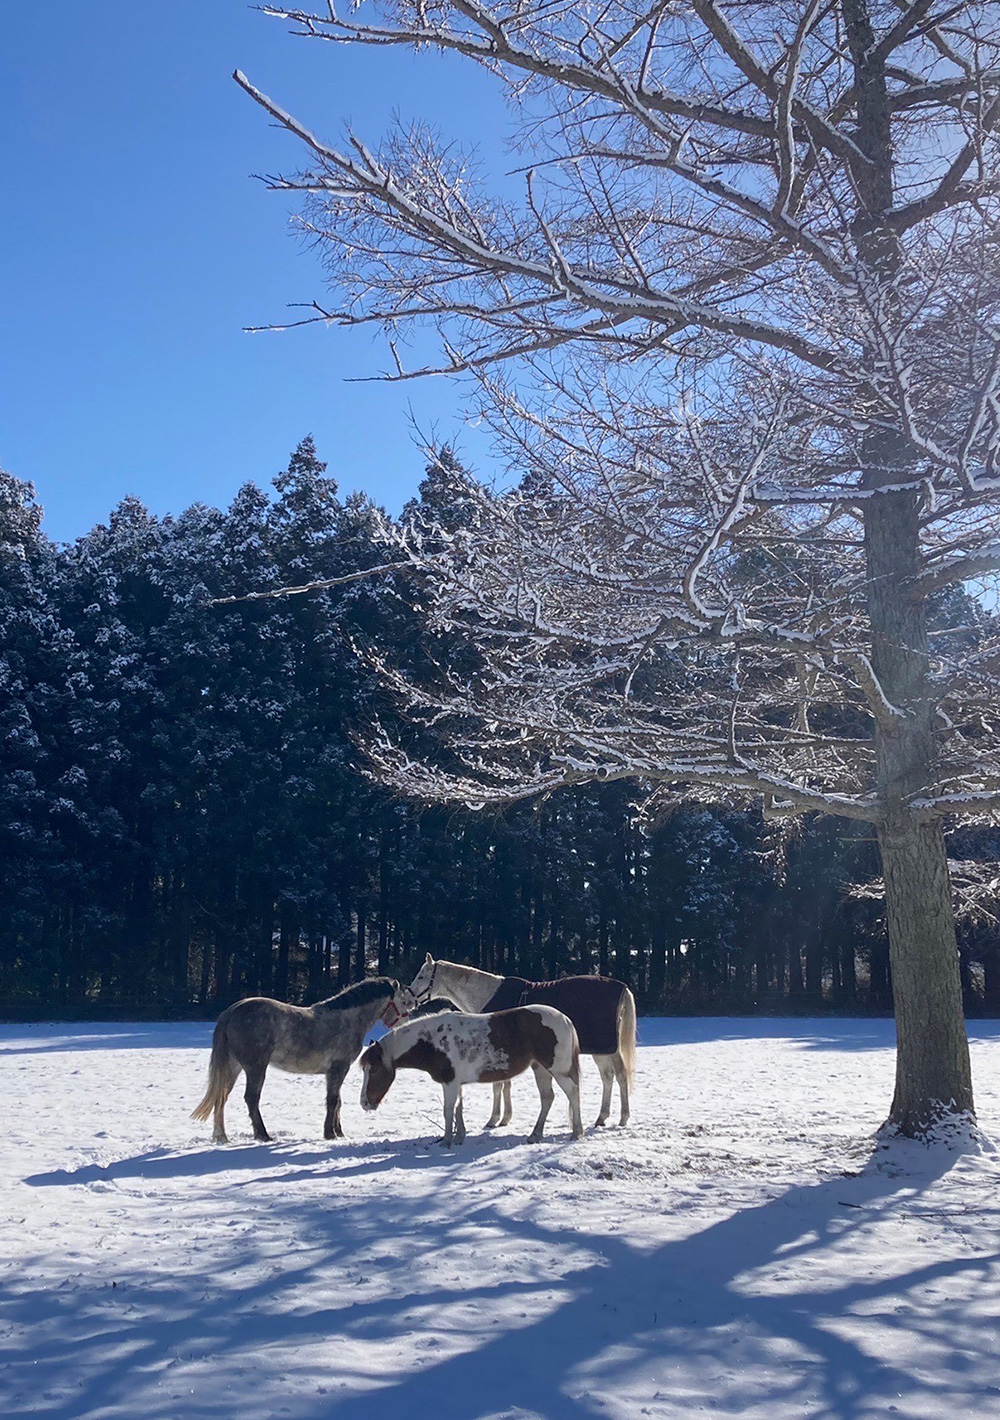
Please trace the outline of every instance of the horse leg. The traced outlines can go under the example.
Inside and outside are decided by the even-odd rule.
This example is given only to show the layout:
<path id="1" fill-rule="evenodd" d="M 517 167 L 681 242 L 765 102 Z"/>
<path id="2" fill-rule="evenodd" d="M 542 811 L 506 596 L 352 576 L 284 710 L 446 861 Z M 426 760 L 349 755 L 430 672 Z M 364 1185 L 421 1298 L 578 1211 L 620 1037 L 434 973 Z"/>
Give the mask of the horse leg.
<path id="1" fill-rule="evenodd" d="M 541 1141 L 546 1120 L 554 1098 L 553 1078 L 549 1071 L 537 1063 L 533 1063 L 532 1067 L 540 1097 L 540 1112 L 533 1129 L 528 1138 L 528 1142 L 537 1142 Z"/>
<path id="2" fill-rule="evenodd" d="M 612 1089 L 615 1076 L 613 1061 L 614 1057 L 603 1055 L 594 1056 L 600 1075 L 602 1083 L 602 1099 L 599 1114 L 595 1123 L 595 1127 L 602 1127 L 606 1125 L 610 1113 L 612 1094 Z"/>
<path id="3" fill-rule="evenodd" d="M 212 1142 L 217 1143 L 223 1143 L 228 1142 L 225 1126 L 225 1107 L 226 1103 L 240 1072 L 240 1067 L 234 1060 L 227 1061 L 225 1082 L 222 1092 L 217 1096 L 214 1108 Z"/>
<path id="4" fill-rule="evenodd" d="M 442 1142 L 445 1147 L 451 1147 L 454 1139 L 454 1118 L 456 1107 L 459 1101 L 461 1092 L 460 1087 L 453 1081 L 443 1085 L 443 1102 L 445 1130 Z"/>
<path id="5" fill-rule="evenodd" d="M 506 1126 L 511 1122 L 512 1114 L 511 1085 L 511 1081 L 507 1080 L 502 1083 L 500 1087 L 502 1091 L 504 1104 L 502 1117 L 500 1121 L 501 1126 Z"/>
<path id="6" fill-rule="evenodd" d="M 579 1080 L 569 1075 L 561 1075 L 555 1074 L 553 1078 L 568 1099 L 570 1110 L 570 1121 L 573 1135 L 576 1139 L 582 1137 L 584 1132 L 581 1113 L 580 1100 Z"/>
<path id="7" fill-rule="evenodd" d="M 486 1129 L 491 1129 L 498 1125 L 501 1121 L 501 1107 L 503 1095 L 503 1087 L 501 1083 L 493 1083 L 493 1104 L 491 1114 L 484 1127 Z"/>
<path id="8" fill-rule="evenodd" d="M 466 1129 L 464 1121 L 464 1116 L 462 1090 L 459 1088 L 455 1117 L 455 1141 L 462 1144 L 466 1138 Z"/>
<path id="9" fill-rule="evenodd" d="M 327 1069 L 326 1080 L 327 1085 L 326 1112 L 324 1127 L 324 1139 L 344 1138 L 341 1124 L 341 1089 L 349 1067 L 349 1062 L 336 1061 Z"/>
<path id="10" fill-rule="evenodd" d="M 627 1125 L 630 1117 L 628 1075 L 625 1063 L 620 1052 L 611 1057 L 615 1076 L 619 1090 L 621 1114 L 619 1123 L 620 1127 Z"/>
<path id="11" fill-rule="evenodd" d="M 246 1078 L 245 1099 L 252 1123 L 255 1140 L 269 1143 L 270 1137 L 265 1128 L 259 1109 L 259 1102 L 267 1066 L 266 1060 L 262 1065 L 246 1066 Z"/>

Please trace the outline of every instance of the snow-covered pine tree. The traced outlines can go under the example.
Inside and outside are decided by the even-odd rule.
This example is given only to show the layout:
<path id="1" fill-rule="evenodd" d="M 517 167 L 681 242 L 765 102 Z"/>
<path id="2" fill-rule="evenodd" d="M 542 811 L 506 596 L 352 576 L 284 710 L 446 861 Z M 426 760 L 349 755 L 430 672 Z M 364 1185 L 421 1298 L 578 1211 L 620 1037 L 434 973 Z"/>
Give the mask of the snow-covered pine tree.
<path id="1" fill-rule="evenodd" d="M 24 950 L 34 917 L 50 906 L 49 874 L 57 849 L 53 810 L 55 797 L 49 785 L 47 733 L 54 682 L 62 681 L 66 658 L 47 608 L 46 589 L 54 551 L 41 532 L 41 512 L 33 487 L 0 469 L 0 997 L 14 1004 L 60 974 L 61 962 L 51 940 L 44 955 Z"/>
<path id="2" fill-rule="evenodd" d="M 939 0 L 659 0 L 650 6 L 383 0 L 380 24 L 329 9 L 276 11 L 302 33 L 324 41 L 451 51 L 506 83 L 523 119 L 524 203 L 485 193 L 460 151 L 414 129 L 375 152 L 358 139 L 342 151 L 321 141 L 238 74 L 245 89 L 305 145 L 310 170 L 274 185 L 309 195 L 308 225 L 325 249 L 340 303 L 317 304 L 316 319 L 343 325 L 437 323 L 447 372 L 471 372 L 531 489 L 480 499 L 472 530 L 443 548 L 417 524 L 399 533 L 399 548 L 436 588 L 429 614 L 438 628 L 466 628 L 484 659 L 475 674 L 433 693 L 399 684 L 415 712 L 450 718 L 465 772 L 446 774 L 387 742 L 376 755 L 385 779 L 415 795 L 491 803 L 587 779 L 631 776 L 729 799 L 758 794 L 771 814 L 829 812 L 870 824 L 878 836 L 885 878 L 899 1047 L 891 1123 L 911 1135 L 974 1110 L 943 829 L 953 815 L 991 815 L 1000 805 L 995 713 L 1000 647 L 981 638 L 958 663 L 937 652 L 926 621 L 932 593 L 1000 568 L 1000 267 L 997 262 L 1000 6 Z M 665 698 L 643 694 L 639 667 L 674 656 L 684 671 Z M 523 394 L 496 373 L 515 359 L 534 373 Z"/>

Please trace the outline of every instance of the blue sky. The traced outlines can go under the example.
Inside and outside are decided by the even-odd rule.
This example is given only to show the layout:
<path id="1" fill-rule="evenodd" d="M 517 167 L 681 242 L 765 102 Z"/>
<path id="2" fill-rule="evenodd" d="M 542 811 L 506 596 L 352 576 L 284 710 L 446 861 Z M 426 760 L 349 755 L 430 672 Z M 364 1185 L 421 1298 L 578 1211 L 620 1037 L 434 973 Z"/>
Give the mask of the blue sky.
<path id="1" fill-rule="evenodd" d="M 345 377 L 384 370 L 386 352 L 368 333 L 320 329 L 247 336 L 241 327 L 285 318 L 287 303 L 325 294 L 318 261 L 289 231 L 290 202 L 249 175 L 297 167 L 299 151 L 229 78 L 236 67 L 322 134 L 336 140 L 348 122 L 370 141 L 382 136 L 393 115 L 422 118 L 468 141 L 472 114 L 489 163 L 501 166 L 505 111 L 489 80 L 467 64 L 433 55 L 381 54 L 306 41 L 238 0 L 177 0 L 156 8 L 111 0 L 88 6 L 54 0 L 6 8 L 0 70 L 4 218 L 2 226 L 3 322 L 0 337 L 0 464 L 36 485 L 50 537 L 70 539 L 104 518 L 121 497 L 134 493 L 156 512 L 178 511 L 195 500 L 224 505 L 243 481 L 267 482 L 307 431 L 345 490 L 360 486 L 394 509 L 413 491 L 423 471 L 410 420 L 458 446 L 473 465 L 489 466 L 486 439 L 462 420 L 462 391 L 443 379 L 395 385 L 345 383 Z"/>

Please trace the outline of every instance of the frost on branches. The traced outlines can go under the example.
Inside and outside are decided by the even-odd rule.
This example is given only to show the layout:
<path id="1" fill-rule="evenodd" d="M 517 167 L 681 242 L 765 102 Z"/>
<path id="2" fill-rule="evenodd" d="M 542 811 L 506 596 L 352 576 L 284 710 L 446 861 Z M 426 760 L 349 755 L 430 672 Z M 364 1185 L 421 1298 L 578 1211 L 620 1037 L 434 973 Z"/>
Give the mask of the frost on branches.
<path id="1" fill-rule="evenodd" d="M 317 302 L 303 319 L 384 328 L 393 359 L 388 379 L 441 370 L 469 377 L 520 482 L 504 493 L 468 488 L 466 520 L 445 532 L 413 521 L 386 534 L 421 575 L 430 626 L 469 638 L 477 658 L 430 689 L 384 668 L 415 716 L 432 721 L 454 756 L 445 767 L 384 738 L 372 749 L 382 775 L 410 794 L 494 803 L 589 778 L 637 776 L 662 795 L 761 796 L 772 814 L 825 811 L 872 823 L 883 862 L 901 1057 L 891 1119 L 908 1133 L 972 1106 L 942 821 L 1000 809 L 996 716 L 1000 647 L 994 619 L 984 612 L 962 642 L 931 620 L 937 598 L 1000 570 L 1000 264 L 997 259 L 1000 6 L 923 0 L 866 0 L 773 4 L 726 0 L 567 6 L 423 1 L 311 13 L 273 9 L 321 42 L 450 50 L 506 86 L 521 123 L 518 188 L 508 176 L 492 197 L 463 153 L 419 129 L 398 132 L 379 150 L 352 136 L 341 150 L 327 145 L 241 77 L 243 86 L 306 146 L 308 170 L 272 185 L 306 194 L 304 223 L 326 254 L 334 302 Z M 400 338 L 416 323 L 438 331 L 442 358 L 421 369 L 405 365 Z"/>
<path id="2" fill-rule="evenodd" d="M 872 630 L 866 610 L 862 512 L 859 507 L 775 509 L 776 480 L 794 463 L 801 432 L 733 423 L 730 440 L 690 419 L 640 453 L 623 429 L 597 428 L 580 409 L 534 439 L 525 410 L 521 460 L 532 469 L 520 488 L 500 494 L 467 482 L 464 525 L 447 532 L 414 514 L 400 524 L 382 523 L 395 554 L 422 573 L 422 602 L 432 631 L 461 634 L 476 646 L 477 660 L 462 677 L 445 669 L 434 686 L 407 679 L 383 659 L 379 669 L 414 715 L 442 730 L 458 765 L 415 756 L 384 734 L 368 746 L 384 778 L 408 794 L 478 806 L 521 798 L 581 780 L 642 777 L 660 798 L 688 796 L 692 785 L 704 802 L 761 796 L 772 815 L 816 809 L 878 824 L 883 814 L 876 784 L 875 730 L 904 722 L 911 709 L 890 703 L 872 667 Z M 935 698 L 939 748 L 934 774 L 911 800 L 922 817 L 953 811 L 958 792 L 986 813 L 998 765 L 992 727 L 998 654 L 994 620 L 982 614 L 957 637 L 949 628 L 928 643 L 928 688 Z M 947 654 L 958 639 L 961 657 Z"/>

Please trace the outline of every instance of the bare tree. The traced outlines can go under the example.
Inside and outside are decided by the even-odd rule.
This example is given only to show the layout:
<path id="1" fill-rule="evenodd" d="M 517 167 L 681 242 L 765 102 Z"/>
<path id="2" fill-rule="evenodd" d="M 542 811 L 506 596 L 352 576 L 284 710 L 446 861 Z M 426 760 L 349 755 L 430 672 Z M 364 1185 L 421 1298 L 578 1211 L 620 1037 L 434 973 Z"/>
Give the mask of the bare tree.
<path id="1" fill-rule="evenodd" d="M 469 527 L 449 536 L 415 522 L 386 534 L 426 576 L 431 624 L 468 635 L 481 654 L 476 670 L 427 690 L 383 668 L 412 708 L 445 731 L 457 756 L 448 772 L 383 738 L 372 750 L 382 775 L 410 793 L 477 803 L 506 800 L 586 779 L 637 776 L 664 793 L 762 797 L 769 814 L 828 812 L 871 823 L 881 844 L 899 1046 L 891 1123 L 909 1135 L 974 1110 L 943 829 L 952 815 L 989 816 L 1000 808 L 996 722 L 1000 643 L 983 628 L 957 659 L 929 633 L 928 607 L 941 590 L 1000 570 L 1000 268 L 997 261 L 1000 6 L 933 0 L 663 0 L 602 4 L 517 0 L 382 0 L 380 21 L 273 8 L 318 42 L 439 48 L 466 57 L 506 83 L 521 119 L 523 200 L 483 192 L 465 155 L 414 128 L 374 151 L 352 135 L 342 149 L 327 146 L 238 74 L 239 83 L 307 148 L 309 170 L 272 185 L 307 194 L 304 222 L 323 248 L 338 304 L 317 303 L 303 319 L 384 327 L 399 380 L 434 369 L 470 375 L 524 482 L 503 494 L 469 488 Z M 395 336 L 428 321 L 440 332 L 442 359 L 430 368 L 405 369 Z"/>

